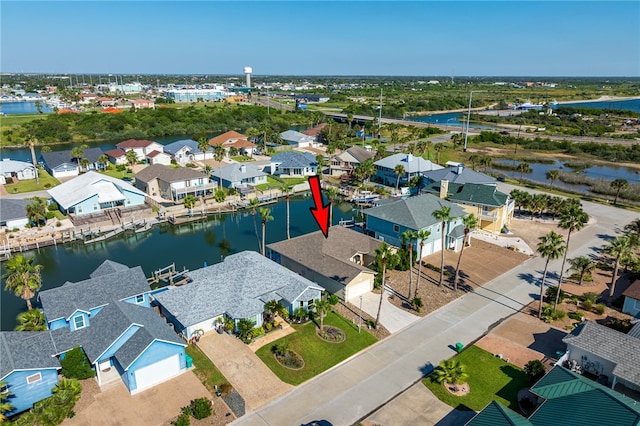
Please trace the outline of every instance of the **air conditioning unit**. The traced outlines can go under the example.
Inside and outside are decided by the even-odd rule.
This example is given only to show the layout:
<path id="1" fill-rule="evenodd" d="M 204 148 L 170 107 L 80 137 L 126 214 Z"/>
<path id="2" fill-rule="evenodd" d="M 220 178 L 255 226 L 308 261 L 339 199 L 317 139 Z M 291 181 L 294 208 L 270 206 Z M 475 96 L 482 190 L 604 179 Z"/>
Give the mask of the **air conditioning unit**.
<path id="1" fill-rule="evenodd" d="M 382 236 L 378 236 L 377 239 L 383 242 L 384 242 L 384 237 Z"/>

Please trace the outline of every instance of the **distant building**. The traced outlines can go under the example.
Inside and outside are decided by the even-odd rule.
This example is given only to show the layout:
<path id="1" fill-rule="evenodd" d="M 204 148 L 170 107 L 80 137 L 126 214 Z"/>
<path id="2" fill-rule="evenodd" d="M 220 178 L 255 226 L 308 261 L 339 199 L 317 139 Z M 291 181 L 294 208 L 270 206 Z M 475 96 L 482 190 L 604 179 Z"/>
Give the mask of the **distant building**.
<path id="1" fill-rule="evenodd" d="M 220 101 L 231 95 L 230 93 L 224 90 L 222 86 L 211 89 L 172 89 L 165 92 L 165 97 L 179 103 L 205 101 Z"/>

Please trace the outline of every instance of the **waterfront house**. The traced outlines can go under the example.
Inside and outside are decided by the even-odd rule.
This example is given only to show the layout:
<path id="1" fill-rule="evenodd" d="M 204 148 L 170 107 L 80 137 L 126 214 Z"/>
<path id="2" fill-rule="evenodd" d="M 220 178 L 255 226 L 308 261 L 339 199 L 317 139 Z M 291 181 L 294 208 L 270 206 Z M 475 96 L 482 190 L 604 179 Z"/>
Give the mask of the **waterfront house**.
<path id="1" fill-rule="evenodd" d="M 315 137 L 306 135 L 303 133 L 293 130 L 288 130 L 279 134 L 284 142 L 288 144 L 292 148 L 300 148 L 317 147 L 320 145 L 315 141 Z"/>
<path id="2" fill-rule="evenodd" d="M 327 125 L 327 123 L 321 123 L 316 126 L 312 128 L 306 130 L 302 132 L 305 135 L 311 137 L 317 142 L 321 142 L 320 138 L 319 136 L 323 128 L 324 129 Z"/>
<path id="3" fill-rule="evenodd" d="M 466 168 L 463 163 L 449 161 L 446 163 L 447 167 L 429 171 L 423 173 L 423 181 L 421 185 L 427 185 L 445 180 L 451 183 L 464 185 L 468 183 L 490 185 L 496 185 L 496 179 L 488 175 Z"/>
<path id="4" fill-rule="evenodd" d="M 636 426 L 640 424 L 640 407 L 636 401 L 606 387 L 589 378 L 577 374 L 563 367 L 556 365 L 529 389 L 534 397 L 529 399 L 536 406 L 532 414 L 527 418 L 495 401 L 491 402 L 468 422 L 465 426 L 532 426 L 565 425 L 598 426 L 608 424 L 614 424 L 618 426 Z"/>
<path id="5" fill-rule="evenodd" d="M 398 180 L 398 176 L 395 172 L 396 167 L 400 165 L 404 168 L 404 173 L 400 175 L 399 186 L 409 186 L 412 180 L 417 176 L 421 177 L 423 173 L 435 170 L 443 169 L 443 167 L 430 161 L 418 156 L 413 156 L 412 154 L 398 153 L 379 160 L 374 163 L 375 167 L 375 173 L 371 179 L 374 182 L 380 183 L 384 185 L 396 187 Z"/>
<path id="6" fill-rule="evenodd" d="M 449 206 L 452 219 L 445 224 L 445 249 L 452 249 L 457 252 L 461 247 L 464 237 L 464 227 L 462 219 L 466 214 L 462 208 L 453 203 L 430 194 L 425 194 L 399 200 L 386 202 L 380 205 L 363 211 L 365 218 L 365 228 L 368 234 L 393 246 L 400 247 L 402 242 L 401 234 L 408 230 L 416 232 L 423 230 L 431 232 L 429 238 L 425 240 L 422 253 L 423 258 L 442 249 L 442 222 L 433 217 L 433 212 Z M 419 253 L 419 247 L 418 242 L 414 241 L 414 253 Z"/>
<path id="7" fill-rule="evenodd" d="M 267 183 L 267 173 L 255 166 L 245 163 L 234 163 L 220 167 L 214 168 L 212 174 L 214 181 L 219 182 L 220 178 L 224 188 L 248 189 L 248 187 Z"/>
<path id="8" fill-rule="evenodd" d="M 164 146 L 164 152 L 169 154 L 177 163 L 183 166 L 194 161 L 201 161 L 213 158 L 213 148 L 210 147 L 206 152 L 202 152 L 198 147 L 198 142 L 191 139 L 185 139 L 170 143 Z"/>
<path id="9" fill-rule="evenodd" d="M 226 317 L 234 320 L 236 324 L 241 319 L 250 319 L 257 327 L 262 325 L 265 304 L 272 300 L 280 301 L 291 315 L 298 308 L 308 308 L 313 301 L 320 298 L 323 287 L 253 251 L 245 251 L 226 257 L 223 262 L 188 272 L 189 283 L 154 295 L 163 315 L 175 326 L 175 330 L 187 339 L 191 338 L 196 330 L 207 332 L 215 329 L 216 325 Z"/>
<path id="10" fill-rule="evenodd" d="M 147 155 L 147 160 L 149 164 L 156 164 L 167 165 L 167 166 L 171 164 L 171 155 L 167 153 L 161 151 L 153 151 Z"/>
<path id="11" fill-rule="evenodd" d="M 98 170 L 102 167 L 99 161 L 99 157 L 104 154 L 101 148 L 87 148 L 82 150 L 83 156 L 82 158 L 74 158 L 71 150 L 44 152 L 41 153 L 41 160 L 44 168 L 48 171 L 50 175 L 56 178 L 78 176 L 81 171 L 85 171 L 79 162 L 84 158 L 89 160 L 88 170 Z"/>
<path id="12" fill-rule="evenodd" d="M 36 170 L 33 164 L 26 162 L 13 160 L 6 158 L 0 161 L 0 184 L 5 184 L 13 180 L 18 181 L 35 179 L 36 175 Z"/>
<path id="13" fill-rule="evenodd" d="M 625 334 L 611 328 L 587 320 L 578 325 L 570 334 L 563 338 L 563 342 L 567 344 L 567 351 L 563 359 L 570 364 L 574 363 L 584 371 L 597 377 L 605 384 L 610 385 L 612 389 L 618 384 L 636 391 L 640 391 L 640 342 L 640 338 L 634 335 Z"/>
<path id="14" fill-rule="evenodd" d="M 515 202 L 509 195 L 497 190 L 497 186 L 493 184 L 459 183 L 452 183 L 446 180 L 436 182 L 431 182 L 420 190 L 425 193 L 430 193 L 453 202 L 457 204 L 465 210 L 467 214 L 474 214 L 478 220 L 478 228 L 490 232 L 498 234 L 510 223 L 514 213 L 515 206 Z"/>
<path id="15" fill-rule="evenodd" d="M 147 156 L 154 151 L 163 152 L 163 146 L 157 142 L 146 140 L 142 140 L 130 139 L 116 144 L 116 147 L 125 151 L 126 152 L 132 150 L 136 153 L 137 161 L 143 161 L 147 160 Z"/>
<path id="16" fill-rule="evenodd" d="M 151 196 L 159 196 L 165 199 L 176 202 L 180 202 L 185 196 L 190 194 L 199 197 L 205 197 L 211 195 L 217 186 L 216 182 L 211 182 L 209 176 L 202 172 L 186 167 L 174 168 L 163 165 L 150 165 L 135 174 L 135 184 L 138 189 Z"/>
<path id="17" fill-rule="evenodd" d="M 116 165 L 124 165 L 128 164 L 128 161 L 126 157 L 126 153 L 123 149 L 116 148 L 116 149 L 105 151 L 104 153 L 108 158 L 110 162 Z"/>
<path id="18" fill-rule="evenodd" d="M 32 408 L 33 404 L 52 395 L 52 390 L 58 382 L 58 371 L 61 367 L 58 359 L 53 356 L 56 352 L 53 342 L 48 332 L 25 332 L 3 331 L 0 335 L 0 382 L 5 382 L 4 386 L 0 387 L 0 392 L 10 392 L 11 396 L 7 401 L 13 406 L 12 410 L 4 415 L 10 416 Z"/>
<path id="19" fill-rule="evenodd" d="M 358 297 L 373 290 L 374 280 L 376 272 L 369 268 L 375 258 L 375 250 L 380 246 L 381 242 L 373 238 L 342 226 L 333 226 L 330 231 L 327 238 L 319 231 L 271 244 L 267 246 L 268 256 L 276 262 L 310 280 L 319 284 L 329 292 L 335 294 L 343 300 L 356 303 Z"/>
<path id="20" fill-rule="evenodd" d="M 273 155 L 270 161 L 270 174 L 285 177 L 303 177 L 315 175 L 317 174 L 318 166 L 317 160 L 313 154 L 306 152 L 289 151 L 285 152 L 281 152 Z"/>
<path id="21" fill-rule="evenodd" d="M 622 312 L 632 315 L 637 318 L 640 318 L 640 279 L 633 281 L 633 283 L 621 294 L 625 297 L 624 302 L 622 309 Z"/>
<path id="22" fill-rule="evenodd" d="M 330 176 L 339 176 L 345 174 L 352 175 L 356 167 L 367 159 L 373 159 L 374 155 L 371 151 L 357 146 L 352 146 L 334 157 L 330 164 Z"/>
<path id="23" fill-rule="evenodd" d="M 0 228 L 7 230 L 22 229 L 29 223 L 26 210 L 26 206 L 32 202 L 31 200 L 13 199 L 4 198 L 0 204 Z"/>
<path id="24" fill-rule="evenodd" d="M 248 141 L 246 136 L 235 131 L 228 131 L 209 140 L 209 143 L 212 147 L 221 146 L 225 148 L 226 155 L 229 156 L 231 148 L 235 148 L 240 155 L 251 155 L 256 147 L 256 144 Z"/>
<path id="25" fill-rule="evenodd" d="M 53 200 L 58 204 L 60 209 L 63 213 L 78 216 L 98 213 L 115 208 L 129 208 L 145 205 L 145 194 L 125 181 L 95 172 L 87 172 L 47 191 Z"/>

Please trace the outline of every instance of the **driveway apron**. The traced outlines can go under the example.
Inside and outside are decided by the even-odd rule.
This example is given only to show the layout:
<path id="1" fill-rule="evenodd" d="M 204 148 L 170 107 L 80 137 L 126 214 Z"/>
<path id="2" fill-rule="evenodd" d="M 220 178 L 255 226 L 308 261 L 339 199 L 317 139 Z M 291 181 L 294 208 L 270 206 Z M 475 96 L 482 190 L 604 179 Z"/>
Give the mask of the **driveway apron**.
<path id="1" fill-rule="evenodd" d="M 238 339 L 226 334 L 208 333 L 202 337 L 198 345 L 244 399 L 247 413 L 260 407 L 292 389 L 292 386 L 281 381 L 257 356 L 248 346 Z"/>

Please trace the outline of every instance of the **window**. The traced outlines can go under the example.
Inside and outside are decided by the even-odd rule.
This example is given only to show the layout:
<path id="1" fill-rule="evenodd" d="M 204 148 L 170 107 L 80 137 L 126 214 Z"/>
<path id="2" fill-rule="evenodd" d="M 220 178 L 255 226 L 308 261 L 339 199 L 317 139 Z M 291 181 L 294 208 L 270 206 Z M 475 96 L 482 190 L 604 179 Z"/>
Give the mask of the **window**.
<path id="1" fill-rule="evenodd" d="M 3 394 L 8 392 L 8 385 L 4 384 L 5 385 L 0 386 L 0 394 Z"/>
<path id="2" fill-rule="evenodd" d="M 82 315 L 78 315 L 73 318 L 74 322 L 75 329 L 79 329 L 85 327 L 85 323 L 84 318 Z"/>
<path id="3" fill-rule="evenodd" d="M 395 224 L 393 226 L 393 231 L 395 232 L 399 232 L 399 225 Z"/>
<path id="4" fill-rule="evenodd" d="M 37 373 L 26 377 L 27 383 L 28 384 L 32 384 L 42 380 L 42 376 L 41 373 Z"/>
<path id="5" fill-rule="evenodd" d="M 307 305 L 307 306 L 311 306 L 314 305 L 314 301 L 315 300 L 312 299 L 308 300 Z"/>
<path id="6" fill-rule="evenodd" d="M 144 303 L 145 299 L 144 301 L 144 295 L 137 295 L 135 301 L 138 304 Z"/>
<path id="7" fill-rule="evenodd" d="M 300 308 L 304 307 L 304 301 L 299 301 L 299 307 L 302 307 Z"/>

